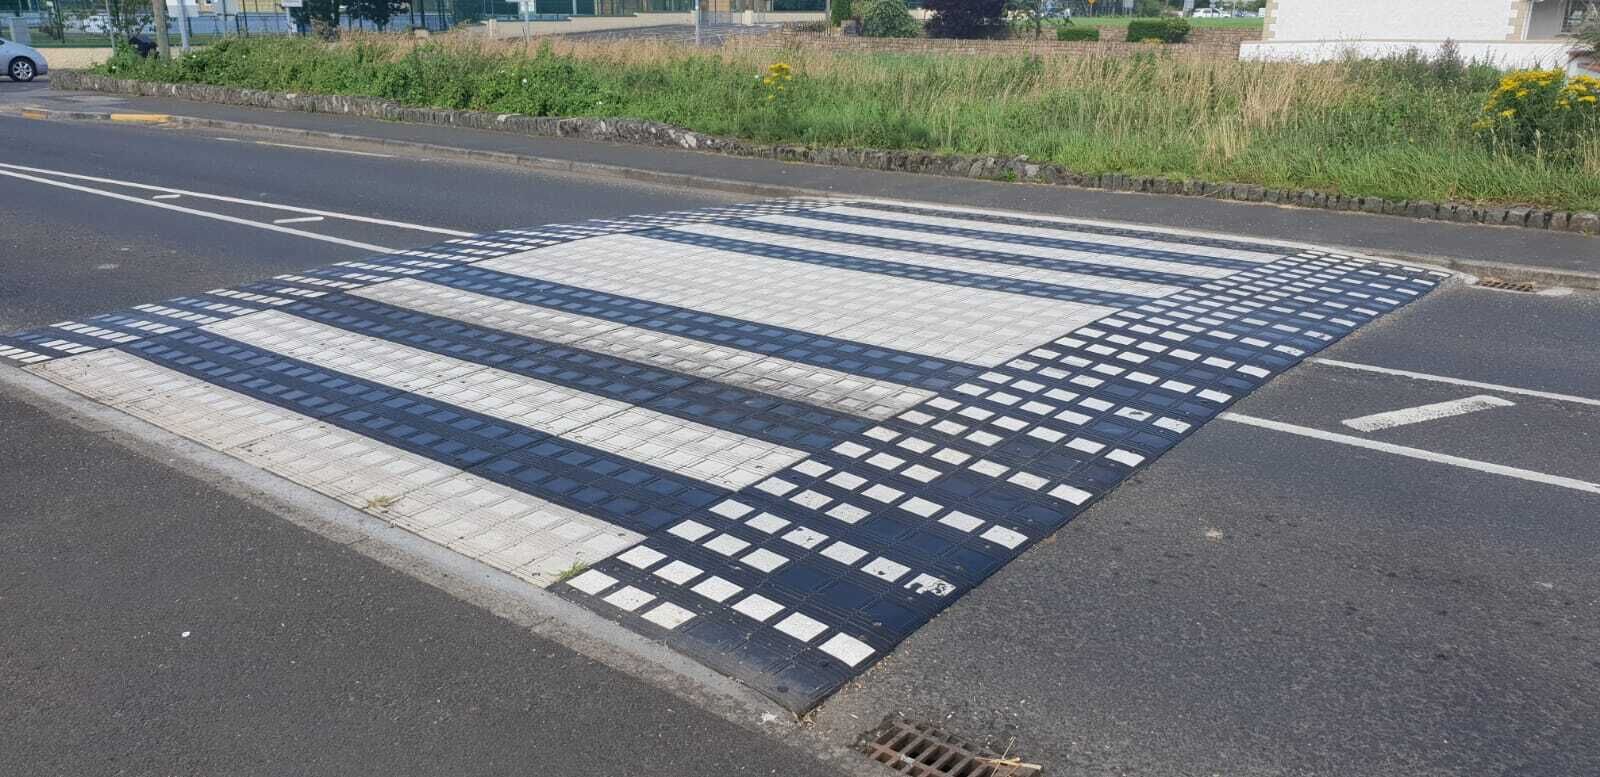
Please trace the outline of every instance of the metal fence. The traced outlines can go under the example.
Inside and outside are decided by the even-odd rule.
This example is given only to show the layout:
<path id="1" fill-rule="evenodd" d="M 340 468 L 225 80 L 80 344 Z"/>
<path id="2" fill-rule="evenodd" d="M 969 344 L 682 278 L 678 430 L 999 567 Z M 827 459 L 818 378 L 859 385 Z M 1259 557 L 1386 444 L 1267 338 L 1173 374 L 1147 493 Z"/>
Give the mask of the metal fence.
<path id="1" fill-rule="evenodd" d="M 102 47 L 133 33 L 152 34 L 154 27 L 149 0 L 0 0 L 0 34 L 10 35 L 12 19 L 22 23 L 28 44 L 42 47 Z M 307 31 L 272 0 L 219 0 L 202 4 L 192 0 L 184 0 L 185 19 L 180 19 L 179 6 L 174 2 L 167 3 L 167 28 L 174 41 L 181 38 L 180 24 L 186 23 L 192 41 L 201 43 L 227 36 L 303 34 Z M 447 30 L 458 20 L 453 8 L 442 0 L 437 0 L 437 10 L 421 8 L 435 4 L 419 0 L 416 8 L 395 13 L 386 29 L 392 30 L 422 28 L 434 31 Z M 377 30 L 375 23 L 343 17 L 339 26 L 344 30 Z M 592 6 L 595 0 L 579 0 Z"/>

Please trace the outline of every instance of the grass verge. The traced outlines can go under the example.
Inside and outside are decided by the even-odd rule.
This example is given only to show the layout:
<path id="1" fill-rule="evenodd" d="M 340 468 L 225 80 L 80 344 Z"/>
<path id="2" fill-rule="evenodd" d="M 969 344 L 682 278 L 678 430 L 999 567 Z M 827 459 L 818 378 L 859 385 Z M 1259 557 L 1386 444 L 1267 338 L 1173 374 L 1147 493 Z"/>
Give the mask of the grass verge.
<path id="1" fill-rule="evenodd" d="M 1500 74 L 1490 68 L 1445 66 L 1412 58 L 1313 65 L 1190 58 L 1161 52 L 1129 57 L 951 56 L 774 50 L 747 43 L 712 51 L 642 41 L 558 43 L 535 50 L 468 39 L 416 40 L 372 36 L 327 45 L 304 39 L 229 40 L 208 47 L 173 63 L 119 56 L 98 71 L 124 77 L 293 91 L 372 96 L 414 105 L 539 115 L 641 118 L 763 142 L 936 151 L 1046 159 L 1087 174 L 1112 172 L 1246 183 L 1392 199 L 1526 204 L 1570 210 L 1600 210 L 1600 137 L 1590 136 L 1561 156 L 1488 147 L 1471 129 Z M 767 66 L 779 59 L 793 65 L 791 78 L 771 80 Z"/>

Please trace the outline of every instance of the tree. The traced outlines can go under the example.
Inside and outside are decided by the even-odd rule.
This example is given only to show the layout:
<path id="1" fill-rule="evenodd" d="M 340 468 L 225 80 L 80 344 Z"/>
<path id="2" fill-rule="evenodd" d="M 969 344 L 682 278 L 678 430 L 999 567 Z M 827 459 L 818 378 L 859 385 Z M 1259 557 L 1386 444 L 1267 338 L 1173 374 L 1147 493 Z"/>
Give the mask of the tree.
<path id="1" fill-rule="evenodd" d="M 1575 31 L 1575 37 L 1577 45 L 1574 49 L 1574 53 L 1580 56 L 1586 56 L 1600 58 L 1600 8 L 1596 8 L 1592 18 Z"/>
<path id="2" fill-rule="evenodd" d="M 861 12 L 861 27 L 860 34 L 864 37 L 895 38 L 904 38 L 917 37 L 921 30 L 920 25 L 911 15 L 903 0 L 866 0 Z"/>
<path id="3" fill-rule="evenodd" d="M 925 0 L 923 7 L 934 14 L 926 26 L 930 37 L 967 38 L 1002 37 L 1006 31 L 1005 17 L 1007 0 Z"/>
<path id="4" fill-rule="evenodd" d="M 142 0 L 107 0 L 105 5 L 109 19 L 109 25 L 114 34 L 118 45 L 124 45 L 129 37 L 151 24 L 153 18 L 150 5 Z"/>
<path id="5" fill-rule="evenodd" d="M 832 0 L 829 9 L 831 25 L 840 26 L 847 20 L 853 18 L 853 10 L 851 0 Z"/>
<path id="6" fill-rule="evenodd" d="M 40 29 L 47 35 L 63 42 L 65 41 L 66 22 L 67 14 L 62 0 L 45 0 L 45 11 L 42 16 Z"/>
<path id="7" fill-rule="evenodd" d="M 313 33 L 319 37 L 330 39 L 337 37 L 342 14 L 339 0 L 305 0 L 301 7 L 291 9 L 291 16 L 298 25 L 311 27 Z"/>
<path id="8" fill-rule="evenodd" d="M 404 11 L 406 7 L 404 0 L 347 0 L 346 10 L 352 19 L 369 21 L 381 31 L 385 30 L 395 15 Z"/>
<path id="9" fill-rule="evenodd" d="M 1035 40 L 1041 37 L 1043 22 L 1045 11 L 1044 0 L 1006 0 L 1006 9 L 1013 15 L 1021 20 L 1026 27 L 1031 29 Z"/>

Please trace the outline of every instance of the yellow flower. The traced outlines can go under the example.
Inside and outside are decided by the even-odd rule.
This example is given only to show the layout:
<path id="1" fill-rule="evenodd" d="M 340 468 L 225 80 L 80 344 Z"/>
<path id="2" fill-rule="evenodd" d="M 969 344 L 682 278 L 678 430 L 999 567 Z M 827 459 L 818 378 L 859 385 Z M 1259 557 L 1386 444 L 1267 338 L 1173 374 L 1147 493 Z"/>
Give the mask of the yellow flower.
<path id="1" fill-rule="evenodd" d="M 1529 93 L 1529 91 L 1525 89 L 1520 90 L 1515 94 L 1518 99 L 1526 98 Z"/>
<path id="2" fill-rule="evenodd" d="M 1514 109 L 1506 109 L 1508 110 L 1501 111 L 1499 115 L 1504 118 L 1510 119 L 1514 117 L 1516 113 Z"/>
<path id="3" fill-rule="evenodd" d="M 1593 104 L 1597 103 L 1600 99 L 1595 96 L 1589 95 L 1591 96 L 1583 96 L 1578 98 L 1579 101 L 1588 103 Z"/>

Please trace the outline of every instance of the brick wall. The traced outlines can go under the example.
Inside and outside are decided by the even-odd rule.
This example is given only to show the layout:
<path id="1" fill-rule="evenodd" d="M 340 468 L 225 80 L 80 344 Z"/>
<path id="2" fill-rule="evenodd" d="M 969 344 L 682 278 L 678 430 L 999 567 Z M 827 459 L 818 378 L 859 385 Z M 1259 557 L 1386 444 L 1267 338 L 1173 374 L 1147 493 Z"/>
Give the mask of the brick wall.
<path id="1" fill-rule="evenodd" d="M 1152 50 L 1153 44 L 1130 43 L 1121 39 L 1124 34 L 1122 28 L 1105 28 L 1101 42 L 1065 42 L 1052 39 L 967 40 L 928 38 L 896 39 L 851 37 L 787 31 L 768 39 L 807 48 L 837 51 L 979 54 L 1019 54 L 1023 53 L 1125 56 L 1135 52 Z M 1241 41 L 1260 39 L 1260 33 L 1254 30 L 1222 29 L 1198 29 L 1191 32 L 1187 43 L 1160 47 L 1181 55 L 1227 58 L 1237 58 Z"/>

